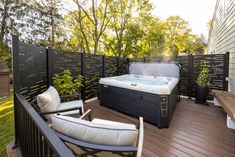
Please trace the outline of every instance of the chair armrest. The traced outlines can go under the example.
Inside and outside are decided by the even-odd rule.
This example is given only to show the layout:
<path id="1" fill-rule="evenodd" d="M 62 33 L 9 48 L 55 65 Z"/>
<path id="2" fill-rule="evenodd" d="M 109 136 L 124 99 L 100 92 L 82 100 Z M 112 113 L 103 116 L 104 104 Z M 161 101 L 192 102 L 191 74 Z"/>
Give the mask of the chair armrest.
<path id="1" fill-rule="evenodd" d="M 31 106 L 39 113 L 40 112 L 40 108 L 37 104 L 37 101 L 35 97 L 30 103 Z"/>
<path id="2" fill-rule="evenodd" d="M 137 150 L 137 147 L 133 146 L 116 146 L 104 145 L 94 144 L 78 140 L 78 139 L 73 138 L 69 136 L 59 132 L 55 130 L 54 129 L 55 134 L 63 141 L 69 143 L 70 143 L 77 146 L 81 148 L 86 148 L 84 149 L 91 150 L 91 155 L 93 151 L 96 153 L 100 152 L 101 151 L 107 151 L 124 156 L 124 154 L 120 154 L 123 152 L 134 152 L 134 154 Z M 121 153 L 117 153 L 120 152 L 122 152 Z M 128 156 L 130 156 L 129 154 Z"/>
<path id="3" fill-rule="evenodd" d="M 61 99 L 72 98 L 78 98 L 80 100 L 81 98 L 81 94 L 72 94 L 70 95 L 61 95 L 60 97 Z"/>
<path id="4" fill-rule="evenodd" d="M 142 152 L 144 137 L 144 126 L 143 119 L 141 116 L 139 119 L 139 134 L 137 148 L 138 146 L 137 153 L 137 157 L 141 157 L 142 156 Z"/>
<path id="5" fill-rule="evenodd" d="M 72 108 L 66 109 L 58 110 L 47 112 L 39 112 L 40 115 L 52 114 L 66 112 L 75 110 L 79 110 L 79 113 L 82 113 L 82 107 L 74 107 Z"/>
<path id="6" fill-rule="evenodd" d="M 89 121 L 93 120 L 92 119 L 91 115 L 92 117 L 91 113 L 92 115 L 91 110 L 92 109 L 88 109 L 81 117 L 80 115 L 80 119 L 84 119 L 88 116 Z"/>

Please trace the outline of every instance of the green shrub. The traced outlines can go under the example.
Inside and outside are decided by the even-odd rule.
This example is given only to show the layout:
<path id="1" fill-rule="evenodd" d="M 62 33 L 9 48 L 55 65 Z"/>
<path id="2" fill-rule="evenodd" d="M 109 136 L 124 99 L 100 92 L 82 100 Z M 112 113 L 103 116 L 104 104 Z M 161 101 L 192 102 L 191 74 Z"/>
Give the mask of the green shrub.
<path id="1" fill-rule="evenodd" d="M 205 62 L 202 62 L 201 69 L 200 73 L 197 79 L 197 85 L 200 87 L 207 87 L 209 85 L 208 76 L 209 71 L 207 66 Z"/>
<path id="2" fill-rule="evenodd" d="M 83 77 L 82 75 L 78 75 L 77 77 L 73 78 L 71 74 L 70 70 L 64 70 L 64 72 L 60 74 L 55 74 L 55 76 L 53 78 L 53 84 L 54 86 L 58 91 L 60 95 L 68 95 L 75 94 L 79 93 L 79 89 L 82 85 Z"/>

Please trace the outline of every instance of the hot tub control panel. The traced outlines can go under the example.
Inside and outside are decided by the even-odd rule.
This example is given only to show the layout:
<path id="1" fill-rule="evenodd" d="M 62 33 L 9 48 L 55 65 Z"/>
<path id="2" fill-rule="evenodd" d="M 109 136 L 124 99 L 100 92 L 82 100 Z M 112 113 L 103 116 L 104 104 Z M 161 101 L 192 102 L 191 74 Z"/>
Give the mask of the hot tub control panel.
<path id="1" fill-rule="evenodd" d="M 167 117 L 168 115 L 168 96 L 160 96 L 160 100 L 161 112 L 161 117 Z"/>

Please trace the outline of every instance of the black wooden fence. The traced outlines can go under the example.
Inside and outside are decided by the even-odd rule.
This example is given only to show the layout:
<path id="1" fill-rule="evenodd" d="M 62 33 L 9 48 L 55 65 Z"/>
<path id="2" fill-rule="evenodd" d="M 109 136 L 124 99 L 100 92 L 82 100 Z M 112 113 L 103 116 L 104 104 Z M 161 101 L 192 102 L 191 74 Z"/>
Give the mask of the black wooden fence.
<path id="1" fill-rule="evenodd" d="M 201 63 L 205 61 L 207 66 L 209 70 L 209 85 L 210 89 L 224 90 L 227 91 L 228 89 L 228 83 L 227 79 L 229 72 L 228 73 L 229 65 L 229 51 L 224 54 L 203 55 L 190 55 L 184 56 L 166 57 L 162 56 L 162 57 L 136 58 L 130 60 L 130 62 L 175 62 L 180 64 L 182 68 L 181 69 L 181 74 L 180 87 L 181 95 L 187 96 L 191 98 L 191 97 L 195 97 L 196 89 L 196 81 L 201 69 Z M 208 99 L 212 100 L 212 95 L 210 94 L 209 93 Z"/>
<path id="2" fill-rule="evenodd" d="M 87 54 L 83 52 L 63 52 L 29 44 L 26 44 L 20 41 L 15 36 L 15 40 L 18 45 L 14 45 L 15 49 L 19 47 L 16 54 L 14 54 L 15 60 L 18 59 L 17 75 L 19 82 L 14 86 L 19 86 L 20 93 L 25 96 L 26 100 L 30 100 L 40 93 L 46 90 L 47 86 L 52 85 L 54 75 L 62 72 L 68 68 L 74 76 L 81 74 L 85 77 L 81 92 L 83 100 L 96 97 L 99 86 L 99 79 L 102 77 L 106 77 L 125 74 L 128 74 L 128 67 L 131 62 L 175 62 L 181 64 L 181 76 L 180 85 L 181 95 L 191 97 L 195 97 L 196 81 L 200 71 L 201 62 L 205 61 L 209 69 L 209 73 L 210 89 L 228 90 L 228 83 L 226 79 L 228 76 L 229 54 L 228 52 L 224 54 L 204 55 L 193 55 L 169 57 L 156 57 L 134 58 L 129 59 L 110 56 Z M 212 99 L 211 95 L 207 98 Z"/>
<path id="3" fill-rule="evenodd" d="M 99 79 L 103 77 L 116 76 L 116 75 L 127 74 L 128 70 L 128 59 L 126 58 L 122 58 L 110 56 L 100 55 L 87 54 L 83 52 L 60 52 L 49 49 L 44 53 L 49 57 L 45 57 L 45 60 L 48 60 L 48 70 L 47 68 L 48 75 L 47 80 L 48 78 L 49 85 L 51 85 L 53 81 L 52 80 L 54 75 L 60 73 L 61 73 L 68 68 L 71 72 L 73 76 L 78 76 L 76 75 L 80 74 L 84 77 L 84 81 L 83 86 L 81 89 L 82 98 L 85 100 L 86 99 L 92 98 L 97 96 L 97 92 L 99 87 Z"/>
<path id="4" fill-rule="evenodd" d="M 81 52 L 60 52 L 42 47 L 30 44 L 26 44 L 18 40 L 18 38 L 14 36 L 14 49 L 15 47 L 14 61 L 17 67 L 13 67 L 18 70 L 16 70 L 16 77 L 19 82 L 15 83 L 16 88 L 19 89 L 20 93 L 26 98 L 26 100 L 30 101 L 36 96 L 46 90 L 48 86 L 53 84 L 53 77 L 55 74 L 62 73 L 64 70 L 69 69 L 74 77 L 80 73 L 85 79 L 81 91 L 83 100 L 87 99 L 92 98 L 97 96 L 97 92 L 99 85 L 99 78 L 104 77 L 119 75 L 128 73 L 128 58 L 120 58 L 111 56 L 97 55 L 88 54 Z"/>
<path id="5" fill-rule="evenodd" d="M 162 57 L 134 58 L 130 59 L 126 58 L 121 58 L 109 56 L 87 54 L 83 52 L 61 52 L 30 44 L 26 44 L 20 41 L 15 35 L 13 38 L 13 54 L 14 88 L 15 129 L 16 141 L 21 147 L 24 156 L 64 156 L 64 152 L 68 156 L 73 156 L 70 152 L 54 134 L 48 127 L 46 124 L 28 103 L 39 94 L 46 90 L 49 85 L 52 85 L 54 74 L 60 73 L 67 69 L 69 69 L 74 76 L 80 74 L 84 76 L 84 85 L 81 90 L 83 100 L 97 96 L 99 85 L 98 81 L 102 77 L 106 77 L 125 74 L 128 74 L 128 67 L 130 62 L 176 62 L 180 63 L 182 67 L 181 72 L 181 78 L 180 82 L 181 94 L 186 96 L 193 97 L 195 96 L 195 82 L 200 70 L 200 64 L 202 60 L 205 60 L 209 68 L 210 88 L 213 89 L 228 90 L 228 83 L 226 79 L 228 76 L 228 71 L 229 53 L 216 55 L 208 55 L 202 56 L 198 55 L 192 56 L 194 55 L 171 57 Z"/>
<path id="6" fill-rule="evenodd" d="M 30 105 L 28 101 L 32 100 L 33 97 L 47 89 L 47 57 L 45 52 L 46 50 L 45 48 L 27 44 L 20 42 L 17 37 L 13 36 L 13 65 L 14 87 L 14 102 L 15 134 L 15 147 L 20 145 L 21 152 L 23 156 L 28 157 L 64 157 L 62 156 L 71 157 L 75 157 L 72 153 L 56 135 L 48 126 L 46 123 L 39 115 Z"/>

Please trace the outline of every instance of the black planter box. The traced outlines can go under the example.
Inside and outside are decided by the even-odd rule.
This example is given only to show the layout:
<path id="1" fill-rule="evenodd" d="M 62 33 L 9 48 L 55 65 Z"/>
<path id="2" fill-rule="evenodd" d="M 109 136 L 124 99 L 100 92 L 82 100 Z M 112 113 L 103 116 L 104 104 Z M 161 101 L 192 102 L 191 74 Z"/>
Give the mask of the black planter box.
<path id="1" fill-rule="evenodd" d="M 207 99 L 209 92 L 209 88 L 207 87 L 197 87 L 196 90 L 196 98 L 195 102 L 198 103 L 202 104 L 207 105 Z"/>

